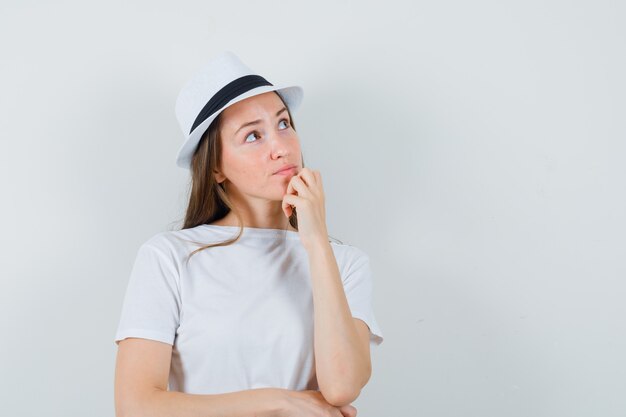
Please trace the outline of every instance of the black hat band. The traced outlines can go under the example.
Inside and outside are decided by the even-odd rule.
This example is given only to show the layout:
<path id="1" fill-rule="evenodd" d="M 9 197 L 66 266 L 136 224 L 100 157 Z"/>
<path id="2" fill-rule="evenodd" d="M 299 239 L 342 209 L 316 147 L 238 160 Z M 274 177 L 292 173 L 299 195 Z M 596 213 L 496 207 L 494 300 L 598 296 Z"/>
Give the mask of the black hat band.
<path id="1" fill-rule="evenodd" d="M 257 75 L 247 75 L 232 81 L 219 90 L 202 109 L 196 118 L 191 128 L 190 135 L 194 129 L 227 103 L 234 98 L 254 88 L 267 85 L 272 86 L 274 85 L 261 76 Z"/>

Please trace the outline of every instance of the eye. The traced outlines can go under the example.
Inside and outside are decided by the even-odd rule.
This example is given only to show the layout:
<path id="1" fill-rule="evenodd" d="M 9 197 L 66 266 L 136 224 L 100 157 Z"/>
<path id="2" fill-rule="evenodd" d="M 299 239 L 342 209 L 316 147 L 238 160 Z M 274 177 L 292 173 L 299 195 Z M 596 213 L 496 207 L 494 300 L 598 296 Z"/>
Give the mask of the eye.
<path id="1" fill-rule="evenodd" d="M 287 127 L 286 128 L 290 127 L 289 126 L 289 123 L 287 119 L 281 119 L 279 123 L 284 121 L 285 122 Z"/>
<path id="2" fill-rule="evenodd" d="M 251 136 L 254 135 L 255 137 L 257 132 L 256 131 L 250 132 L 246 137 L 244 140 L 244 142 L 249 143 L 251 143 L 246 140 L 246 139 Z"/>

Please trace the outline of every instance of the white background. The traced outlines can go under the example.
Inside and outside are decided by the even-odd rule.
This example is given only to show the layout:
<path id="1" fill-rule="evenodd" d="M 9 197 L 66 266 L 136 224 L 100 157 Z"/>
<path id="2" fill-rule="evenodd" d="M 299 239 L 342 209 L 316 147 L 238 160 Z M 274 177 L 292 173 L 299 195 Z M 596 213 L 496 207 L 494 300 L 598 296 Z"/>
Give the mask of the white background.
<path id="1" fill-rule="evenodd" d="M 173 162 L 184 137 L 173 114 L 176 94 L 188 77 L 211 55 L 227 48 L 274 84 L 300 84 L 306 93 L 301 108 L 293 115 L 307 166 L 321 171 L 326 192 L 328 228 L 332 236 L 363 249 L 371 256 L 375 282 L 375 312 L 386 339 L 373 354 L 373 376 L 355 404 L 361 416 L 508 416 L 622 416 L 626 414 L 626 314 L 625 81 L 626 6 L 618 1 L 326 1 L 304 2 L 178 1 L 36 2 L 3 0 L 0 6 L 0 183 L 2 187 L 0 401 L 5 416 L 113 416 L 114 335 L 130 270 L 138 246 L 155 233 L 180 227 L 186 200 L 188 173 Z"/>

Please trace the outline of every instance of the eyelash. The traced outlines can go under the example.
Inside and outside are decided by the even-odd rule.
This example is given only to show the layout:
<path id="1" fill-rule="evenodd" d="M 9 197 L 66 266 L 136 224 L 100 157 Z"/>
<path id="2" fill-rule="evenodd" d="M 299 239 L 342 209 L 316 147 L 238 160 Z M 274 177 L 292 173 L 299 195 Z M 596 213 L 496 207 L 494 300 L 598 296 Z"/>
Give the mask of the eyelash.
<path id="1" fill-rule="evenodd" d="M 244 136 L 243 142 L 245 143 L 253 143 L 257 141 L 247 142 L 246 141 L 246 140 L 250 134 L 257 133 L 259 132 L 255 130 L 254 130 L 252 131 L 251 131 Z M 288 126 L 284 129 L 282 130 L 288 129 L 290 126 L 289 120 L 286 118 L 284 118 L 279 121 L 280 124 L 283 121 L 285 121 L 287 125 Z"/>

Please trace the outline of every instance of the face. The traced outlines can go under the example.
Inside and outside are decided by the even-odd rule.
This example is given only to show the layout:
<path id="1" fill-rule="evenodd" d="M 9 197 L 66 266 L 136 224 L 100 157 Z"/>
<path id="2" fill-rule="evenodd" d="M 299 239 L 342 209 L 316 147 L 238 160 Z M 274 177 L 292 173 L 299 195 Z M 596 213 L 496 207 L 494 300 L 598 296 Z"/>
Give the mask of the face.
<path id="1" fill-rule="evenodd" d="M 229 195 L 255 197 L 266 200 L 278 201 L 283 199 L 290 178 L 302 169 L 301 150 L 298 135 L 292 127 L 290 117 L 281 99 L 273 91 L 247 98 L 228 107 L 222 113 L 221 137 L 222 149 L 221 171 L 215 171 L 216 179 L 220 183 L 225 180 L 226 188 Z M 287 164 L 292 164 L 297 167 L 285 176 L 274 173 Z"/>

